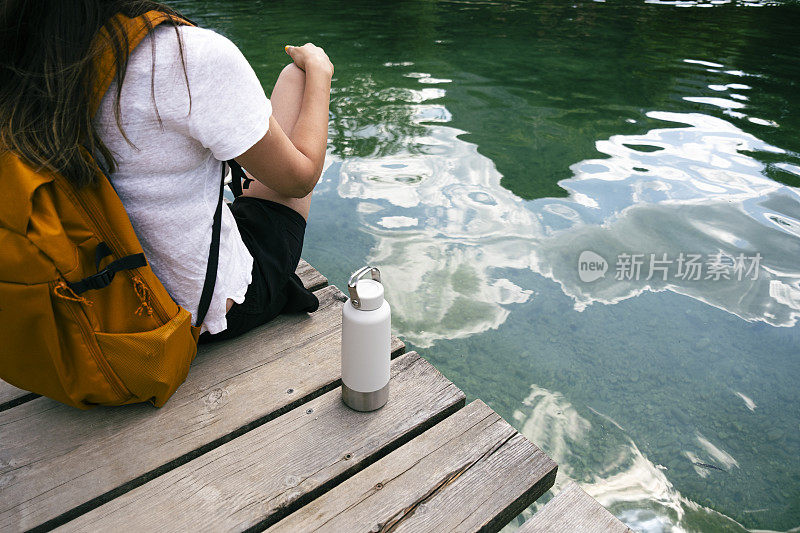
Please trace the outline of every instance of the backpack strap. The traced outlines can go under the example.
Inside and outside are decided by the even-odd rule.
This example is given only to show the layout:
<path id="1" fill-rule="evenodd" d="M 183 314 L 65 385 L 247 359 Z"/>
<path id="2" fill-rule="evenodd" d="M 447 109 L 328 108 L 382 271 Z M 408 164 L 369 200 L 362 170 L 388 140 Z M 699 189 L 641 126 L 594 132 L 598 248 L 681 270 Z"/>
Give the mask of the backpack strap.
<path id="1" fill-rule="evenodd" d="M 90 101 L 90 109 L 93 117 L 96 113 L 104 96 L 116 75 L 118 67 L 112 45 L 113 41 L 106 26 L 103 26 L 94 38 L 91 45 L 91 53 L 94 63 L 94 71 L 97 77 L 93 83 Z M 127 43 L 129 55 L 151 30 L 165 21 L 170 20 L 181 25 L 194 26 L 190 21 L 156 10 L 151 10 L 138 17 L 130 18 L 120 13 L 116 14 L 110 21 L 108 26 L 115 32 L 123 36 L 123 42 Z"/>
<path id="2" fill-rule="evenodd" d="M 215 212 L 212 225 L 212 236 L 204 284 L 199 302 L 197 316 L 195 324 L 198 327 L 202 325 L 210 305 L 215 286 L 219 255 L 222 210 L 225 179 L 225 162 L 223 162 L 220 183 L 220 189 L 218 201 Z"/>
<path id="3" fill-rule="evenodd" d="M 229 187 L 235 198 L 237 198 L 243 194 L 242 180 L 248 181 L 243 169 L 236 161 L 232 159 L 227 162 L 231 169 L 232 177 Z"/>
<path id="4" fill-rule="evenodd" d="M 247 178 L 243 169 L 234 159 L 223 161 L 219 198 L 212 225 L 212 237 L 205 280 L 198 308 L 196 326 L 201 326 L 209 308 L 214 290 L 218 264 L 221 224 L 221 218 L 226 174 L 225 165 L 227 164 L 231 171 L 231 180 L 228 185 L 235 198 L 240 197 L 243 193 L 242 181 L 245 189 L 253 179 Z"/>

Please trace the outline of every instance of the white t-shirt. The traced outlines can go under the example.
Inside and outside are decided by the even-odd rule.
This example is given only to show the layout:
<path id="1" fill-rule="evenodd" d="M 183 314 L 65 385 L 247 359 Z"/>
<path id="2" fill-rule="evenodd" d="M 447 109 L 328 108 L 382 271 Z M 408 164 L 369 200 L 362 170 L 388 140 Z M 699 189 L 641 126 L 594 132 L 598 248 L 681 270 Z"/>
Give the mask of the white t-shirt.
<path id="1" fill-rule="evenodd" d="M 94 121 L 101 137 L 116 159 L 119 169 L 109 177 L 126 210 L 152 269 L 178 304 L 190 311 L 195 319 L 205 277 L 211 239 L 213 215 L 218 201 L 222 161 L 238 157 L 264 136 L 268 129 L 271 105 L 249 63 L 230 40 L 210 30 L 193 27 L 180 27 L 189 91 L 185 80 L 175 29 L 166 25 L 158 27 L 140 43 L 129 58 L 120 101 L 121 120 L 125 132 L 136 148 L 130 146 L 119 131 L 114 113 L 115 83 L 106 93 Z M 243 242 L 230 209 L 223 205 L 218 272 L 214 293 L 203 327 L 214 334 L 226 329 L 226 299 L 241 303 L 251 280 L 253 259 Z M 151 92 L 151 75 L 153 71 L 152 40 L 155 44 L 154 86 Z M 159 126 L 153 95 L 163 126 Z"/>

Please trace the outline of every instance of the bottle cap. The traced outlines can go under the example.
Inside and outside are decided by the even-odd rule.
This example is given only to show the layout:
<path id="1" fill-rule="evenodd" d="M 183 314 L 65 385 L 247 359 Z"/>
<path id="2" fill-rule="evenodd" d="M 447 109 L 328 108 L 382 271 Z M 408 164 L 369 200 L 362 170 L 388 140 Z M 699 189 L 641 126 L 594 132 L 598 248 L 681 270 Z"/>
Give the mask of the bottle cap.
<path id="1" fill-rule="evenodd" d="M 375 267 L 366 266 L 352 274 L 348 282 L 348 290 L 350 297 L 350 303 L 354 308 L 366 311 L 378 309 L 383 303 L 384 299 L 384 292 L 379 269 Z M 371 274 L 372 279 L 364 280 L 360 279 L 368 273 Z"/>
<path id="2" fill-rule="evenodd" d="M 372 279 L 362 279 L 357 282 L 356 287 L 360 302 L 358 309 L 365 311 L 369 311 L 377 309 L 383 304 L 384 298 L 384 289 L 382 284 Z"/>

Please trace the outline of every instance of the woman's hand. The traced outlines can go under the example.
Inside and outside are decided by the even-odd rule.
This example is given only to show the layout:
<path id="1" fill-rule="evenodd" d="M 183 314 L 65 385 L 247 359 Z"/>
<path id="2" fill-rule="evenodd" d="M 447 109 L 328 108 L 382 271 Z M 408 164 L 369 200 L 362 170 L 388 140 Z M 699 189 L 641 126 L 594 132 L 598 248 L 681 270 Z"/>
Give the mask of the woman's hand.
<path id="1" fill-rule="evenodd" d="M 307 43 L 301 47 L 288 45 L 284 49 L 289 54 L 295 64 L 301 69 L 307 72 L 309 69 L 318 70 L 326 73 L 332 77 L 334 70 L 333 65 L 322 48 L 318 47 L 311 43 Z"/>

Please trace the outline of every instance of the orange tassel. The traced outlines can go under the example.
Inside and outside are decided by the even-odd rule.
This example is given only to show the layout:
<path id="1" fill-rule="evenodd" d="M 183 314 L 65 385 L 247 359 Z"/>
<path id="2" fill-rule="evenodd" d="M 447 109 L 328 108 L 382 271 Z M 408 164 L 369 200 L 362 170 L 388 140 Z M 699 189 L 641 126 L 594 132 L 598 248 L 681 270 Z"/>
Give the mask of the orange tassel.
<path id="1" fill-rule="evenodd" d="M 54 288 L 54 293 L 56 296 L 67 300 L 85 304 L 90 306 L 94 304 L 85 298 L 76 294 L 64 281 L 59 281 Z"/>
<path id="2" fill-rule="evenodd" d="M 141 305 L 136 309 L 135 313 L 137 316 L 141 316 L 145 314 L 150 317 L 153 313 L 153 309 L 149 303 L 149 292 L 143 281 L 138 277 L 133 277 L 134 287 L 135 291 L 141 302 Z"/>

